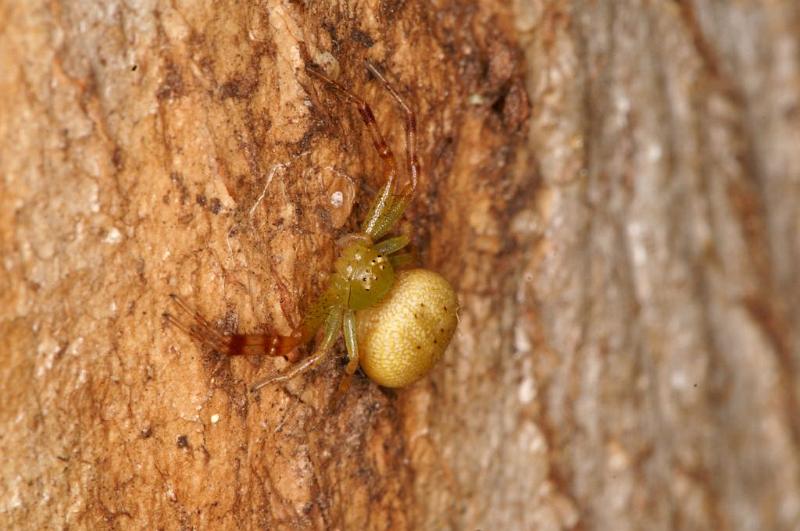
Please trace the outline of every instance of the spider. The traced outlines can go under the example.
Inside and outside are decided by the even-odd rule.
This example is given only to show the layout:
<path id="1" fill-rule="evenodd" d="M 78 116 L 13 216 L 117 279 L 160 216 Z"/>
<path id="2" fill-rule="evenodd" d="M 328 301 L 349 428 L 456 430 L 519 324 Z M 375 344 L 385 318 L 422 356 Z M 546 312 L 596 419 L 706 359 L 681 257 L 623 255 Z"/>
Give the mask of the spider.
<path id="1" fill-rule="evenodd" d="M 255 354 L 284 357 L 295 364 L 285 372 L 262 379 L 250 387 L 253 393 L 270 384 L 290 380 L 317 364 L 327 356 L 342 331 L 348 359 L 340 389 L 347 389 L 351 377 L 360 366 L 370 379 L 385 387 L 404 387 L 424 376 L 440 358 L 450 341 L 456 328 L 458 304 L 454 291 L 448 282 L 438 274 L 424 269 L 403 269 L 411 260 L 410 254 L 401 251 L 410 243 L 404 235 L 386 237 L 402 216 L 416 189 L 420 171 L 416 148 L 416 122 L 414 112 L 376 67 L 367 60 L 366 68 L 382 84 L 405 114 L 406 164 L 408 181 L 400 186 L 394 155 L 382 136 L 371 109 L 366 102 L 315 68 L 306 67 L 306 71 L 334 92 L 355 106 L 371 136 L 374 147 L 382 161 L 384 183 L 378 191 L 360 230 L 338 240 L 342 249 L 336 261 L 326 289 L 304 316 L 300 326 L 291 335 L 259 334 L 222 334 L 177 295 L 171 295 L 176 306 L 192 320 L 187 323 L 168 313 L 164 314 L 166 321 L 202 344 L 228 355 Z M 302 362 L 297 348 L 315 338 L 321 329 L 321 334 L 312 353 Z"/>

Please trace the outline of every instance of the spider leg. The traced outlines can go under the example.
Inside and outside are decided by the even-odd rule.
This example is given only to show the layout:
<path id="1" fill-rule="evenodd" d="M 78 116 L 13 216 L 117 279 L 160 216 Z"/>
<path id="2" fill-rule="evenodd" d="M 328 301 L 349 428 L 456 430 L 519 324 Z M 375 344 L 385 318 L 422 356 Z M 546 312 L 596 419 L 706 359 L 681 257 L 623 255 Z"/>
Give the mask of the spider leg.
<path id="1" fill-rule="evenodd" d="M 409 237 L 402 235 L 395 237 L 389 238 L 375 244 L 374 247 L 375 251 L 382 255 L 389 255 L 394 253 L 405 247 L 409 242 Z"/>
<path id="2" fill-rule="evenodd" d="M 348 363 L 345 369 L 345 374 L 339 384 L 338 393 L 341 397 L 346 393 L 350 386 L 353 375 L 358 368 L 359 364 L 359 356 L 356 329 L 356 323 L 355 312 L 352 310 L 347 310 L 344 315 L 343 332 L 346 347 L 348 354 Z"/>
<path id="3" fill-rule="evenodd" d="M 348 354 L 348 363 L 346 367 L 346 373 L 350 375 L 354 374 L 359 365 L 359 355 L 356 331 L 356 319 L 354 310 L 347 310 L 344 315 L 343 332 L 345 343 Z"/>
<path id="4" fill-rule="evenodd" d="M 190 320 L 191 325 L 166 311 L 162 315 L 167 324 L 179 330 L 193 339 L 214 349 L 220 351 L 225 351 L 226 347 L 226 343 L 225 336 L 219 332 L 200 314 L 194 310 L 181 298 L 178 295 L 170 294 L 172 301 L 178 309 L 188 316 Z"/>
<path id="5" fill-rule="evenodd" d="M 394 270 L 398 270 L 413 263 L 414 259 L 411 253 L 405 252 L 404 253 L 396 254 L 389 257 L 389 260 Z"/>
<path id="6" fill-rule="evenodd" d="M 406 162 L 409 181 L 398 193 L 390 198 L 387 207 L 379 211 L 375 208 L 371 213 L 374 217 L 368 217 L 370 224 L 364 230 L 374 239 L 378 239 L 388 232 L 402 216 L 416 189 L 419 174 L 421 170 L 417 152 L 416 117 L 410 107 L 397 91 L 372 63 L 365 61 L 366 67 L 383 85 L 399 105 L 405 114 Z"/>
<path id="7" fill-rule="evenodd" d="M 316 69 L 307 67 L 305 71 L 320 79 L 350 102 L 355 105 L 372 138 L 374 147 L 383 162 L 383 174 L 385 182 L 378 194 L 363 225 L 363 230 L 366 234 L 373 235 L 373 226 L 377 220 L 391 204 L 391 199 L 395 194 L 397 169 L 394 155 L 381 133 L 370 106 L 361 98 L 352 93 L 337 82 Z"/>
<path id="8" fill-rule="evenodd" d="M 325 320 L 325 326 L 322 338 L 316 347 L 314 353 L 302 362 L 293 366 L 286 372 L 263 379 L 257 382 L 251 387 L 251 391 L 255 393 L 262 388 L 271 384 L 287 381 L 304 372 L 318 363 L 327 355 L 338 337 L 339 332 L 342 326 L 342 308 L 338 306 L 331 310 Z"/>
<path id="9" fill-rule="evenodd" d="M 406 102 L 382 74 L 377 69 L 371 62 L 365 61 L 366 66 L 371 73 L 379 80 L 400 106 L 404 112 L 405 116 L 406 156 L 407 169 L 410 181 L 410 188 L 409 195 L 415 191 L 420 171 L 420 164 L 417 155 L 417 146 L 416 117 L 414 112 Z"/>
<path id="10" fill-rule="evenodd" d="M 301 343 L 300 335 L 285 336 L 276 334 L 224 334 L 216 330 L 214 326 L 176 294 L 170 294 L 171 298 L 176 307 L 189 319 L 185 321 L 166 311 L 163 316 L 167 324 L 176 328 L 198 342 L 223 354 L 232 355 L 246 355 L 261 354 L 273 356 L 284 356 L 290 361 L 296 361 L 299 357 L 296 347 Z"/>

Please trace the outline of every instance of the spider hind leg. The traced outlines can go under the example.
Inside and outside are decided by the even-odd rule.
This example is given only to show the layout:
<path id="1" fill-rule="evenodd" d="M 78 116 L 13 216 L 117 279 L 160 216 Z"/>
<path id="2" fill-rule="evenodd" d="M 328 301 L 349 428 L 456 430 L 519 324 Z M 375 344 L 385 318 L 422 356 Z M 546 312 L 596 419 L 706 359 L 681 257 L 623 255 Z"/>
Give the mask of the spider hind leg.
<path id="1" fill-rule="evenodd" d="M 317 365 L 329 355 L 331 349 L 338 338 L 342 325 L 343 314 L 341 308 L 335 307 L 330 310 L 325 319 L 324 329 L 322 337 L 312 354 L 300 363 L 296 364 L 286 371 L 263 379 L 257 382 L 251 386 L 251 391 L 255 393 L 264 387 L 277 383 L 287 381 L 303 373 Z"/>
<path id="2" fill-rule="evenodd" d="M 299 359 L 300 354 L 296 348 L 300 343 L 300 335 L 294 334 L 288 336 L 262 333 L 252 334 L 224 334 L 216 329 L 211 323 L 179 296 L 175 294 L 170 295 L 175 306 L 185 316 L 185 320 L 166 311 L 163 315 L 164 319 L 167 324 L 179 330 L 201 344 L 223 354 L 234 356 L 239 355 L 252 355 L 256 354 L 272 356 L 283 356 L 292 363 Z"/>

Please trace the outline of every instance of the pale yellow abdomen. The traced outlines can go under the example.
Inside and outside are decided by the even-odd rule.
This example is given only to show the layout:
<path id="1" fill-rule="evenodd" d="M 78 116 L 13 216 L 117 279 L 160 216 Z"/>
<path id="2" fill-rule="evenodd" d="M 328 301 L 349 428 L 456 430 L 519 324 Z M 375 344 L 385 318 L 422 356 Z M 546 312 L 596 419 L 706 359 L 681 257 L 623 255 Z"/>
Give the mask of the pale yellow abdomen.
<path id="1" fill-rule="evenodd" d="M 369 378 L 381 386 L 396 388 L 408 385 L 425 375 L 441 357 L 455 332 L 458 306 L 456 295 L 450 285 L 443 277 L 432 271 L 421 269 L 398 272 L 393 287 L 381 302 L 356 314 L 360 365 Z"/>

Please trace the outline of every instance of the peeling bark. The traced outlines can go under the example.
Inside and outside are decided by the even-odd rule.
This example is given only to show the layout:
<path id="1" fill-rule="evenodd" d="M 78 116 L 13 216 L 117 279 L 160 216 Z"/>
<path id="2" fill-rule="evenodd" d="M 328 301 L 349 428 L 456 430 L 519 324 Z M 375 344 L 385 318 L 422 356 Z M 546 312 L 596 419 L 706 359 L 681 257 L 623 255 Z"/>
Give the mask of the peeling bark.
<path id="1" fill-rule="evenodd" d="M 437 1 L 187 3 L 0 1 L 0 88 L 0 242 L 4 272 L 0 279 L 0 453 L 0 524 L 3 528 L 530 529 L 795 529 L 800 527 L 799 294 L 796 281 L 800 259 L 800 8 L 788 0 L 767 5 L 700 2 Z M 458 332 L 443 361 L 428 378 L 406 390 L 386 391 L 359 377 L 341 404 L 334 400 L 345 347 L 315 371 L 252 397 L 247 385 L 285 366 L 283 360 L 221 357 L 162 325 L 170 293 L 180 293 L 223 330 L 291 330 L 322 287 L 335 257 L 335 240 L 358 226 L 380 181 L 380 163 L 356 111 L 305 74 L 304 65 L 315 62 L 370 102 L 399 159 L 403 153 L 402 119 L 390 98 L 363 70 L 364 58 L 378 64 L 413 102 L 417 112 L 424 177 L 400 230 L 410 236 L 420 263 L 454 282 L 462 307 Z"/>

